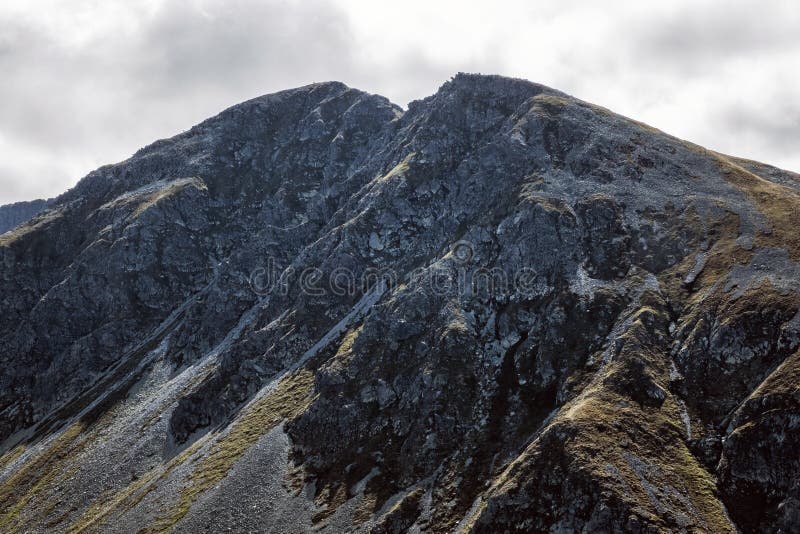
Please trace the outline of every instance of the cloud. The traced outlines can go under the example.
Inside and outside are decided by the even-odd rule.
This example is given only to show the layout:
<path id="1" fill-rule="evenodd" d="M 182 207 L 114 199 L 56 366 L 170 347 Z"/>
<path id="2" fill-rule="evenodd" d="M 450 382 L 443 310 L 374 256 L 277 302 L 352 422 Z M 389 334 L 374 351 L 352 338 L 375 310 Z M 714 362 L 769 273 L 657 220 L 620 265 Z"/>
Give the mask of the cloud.
<path id="1" fill-rule="evenodd" d="M 93 2 L 77 2 L 71 6 L 42 4 L 36 7 L 55 10 L 47 17 L 19 7 L 0 13 L 0 68 L 5 76 L 0 88 L 0 133 L 4 139 L 2 160 L 18 160 L 4 165 L 0 203 L 9 202 L 29 194 L 54 195 L 76 181 L 93 167 L 83 167 L 73 176 L 77 159 L 93 166 L 125 158 L 141 146 L 187 128 L 222 109 L 253 96 L 311 82 L 334 78 L 353 72 L 353 45 L 344 14 L 325 2 L 189 1 L 169 0 L 131 9 L 125 2 L 109 2 L 97 19 L 85 19 Z M 66 155 L 57 189 L 52 190 L 52 168 L 29 163 Z M 33 152 L 50 157 L 19 158 L 18 154 Z M 14 181 L 29 184 L 25 187 L 9 185 Z M 80 25 L 92 25 L 83 33 Z"/>
<path id="2" fill-rule="evenodd" d="M 657 13 L 640 21 L 633 27 L 637 35 L 635 41 L 640 44 L 634 50 L 642 57 L 656 58 L 681 69 L 719 65 L 728 58 L 759 55 L 784 50 L 788 47 L 797 48 L 798 42 L 797 30 L 800 25 L 800 12 L 794 2 L 780 1 L 758 3 L 735 1 L 723 3 L 706 1 L 685 5 L 667 13 Z"/>
<path id="3" fill-rule="evenodd" d="M 800 83 L 796 80 L 800 43 L 795 31 L 800 25 L 800 10 L 793 1 L 677 1 L 659 4 L 623 1 L 602 4 L 577 0 L 508 0 L 490 8 L 477 2 L 409 0 L 391 9 L 384 3 L 365 0 L 105 0 L 5 0 L 0 11 L 0 203 L 58 194 L 98 165 L 121 160 L 155 139 L 173 135 L 241 100 L 282 89 L 331 79 L 386 96 L 401 105 L 428 95 L 457 71 L 496 73 L 531 78 L 715 149 L 800 170 L 800 158 L 790 141 L 797 138 Z"/>
<path id="4" fill-rule="evenodd" d="M 353 70 L 353 44 L 345 15 L 324 2 L 318 1 L 298 3 L 234 0 L 226 2 L 167 2 L 162 5 L 139 37 L 136 53 L 138 61 L 133 71 L 140 76 L 150 76 L 152 80 L 143 96 L 167 94 L 184 94 L 199 85 L 227 93 L 231 87 L 262 87 L 266 85 L 283 86 L 315 76 L 348 73 Z"/>
<path id="5" fill-rule="evenodd" d="M 59 192 L 64 189 L 64 184 L 73 181 L 75 175 L 92 163 L 78 160 L 67 154 L 36 146 L 27 145 L 17 142 L 12 142 L 0 135 L 0 154 L 9 155 L 0 159 L 0 192 L 11 201 L 55 196 Z"/>
<path id="6" fill-rule="evenodd" d="M 798 138 L 800 131 L 800 108 L 798 104 L 776 101 L 772 109 L 764 111 L 754 111 L 744 108 L 729 107 L 718 111 L 718 122 L 741 138 L 746 140 L 750 143 L 762 145 L 769 143 L 769 148 L 790 152 L 797 150 Z"/>

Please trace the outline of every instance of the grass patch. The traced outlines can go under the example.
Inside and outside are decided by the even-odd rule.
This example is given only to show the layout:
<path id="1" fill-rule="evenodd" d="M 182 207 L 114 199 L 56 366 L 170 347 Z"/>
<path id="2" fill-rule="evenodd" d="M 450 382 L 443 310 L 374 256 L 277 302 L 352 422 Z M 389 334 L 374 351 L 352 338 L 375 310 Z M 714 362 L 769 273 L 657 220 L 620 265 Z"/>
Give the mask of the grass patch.
<path id="1" fill-rule="evenodd" d="M 0 469 L 4 468 L 12 463 L 22 455 L 26 449 L 25 445 L 20 444 L 5 453 L 0 459 Z"/>
<path id="2" fill-rule="evenodd" d="M 137 218 L 143 213 L 160 202 L 162 200 L 180 192 L 190 186 L 202 191 L 207 191 L 206 185 L 200 180 L 196 178 L 189 178 L 185 179 L 181 179 L 170 182 L 160 189 L 144 197 L 130 216 L 133 219 Z"/>
<path id="3" fill-rule="evenodd" d="M 43 228 L 63 217 L 63 209 L 49 209 L 37 215 L 29 221 L 8 232 L 0 235 L 0 246 L 8 246 L 17 241 L 25 236 Z"/>
<path id="4" fill-rule="evenodd" d="M 720 157 L 719 161 L 723 175 L 727 181 L 746 194 L 748 198 L 765 217 L 771 225 L 771 232 L 766 235 L 762 234 L 757 236 L 755 245 L 765 247 L 784 248 L 788 250 L 790 257 L 795 260 L 800 259 L 800 234 L 797 230 L 800 225 L 800 195 L 794 190 L 761 177 L 726 159 Z"/>
<path id="5" fill-rule="evenodd" d="M 642 298 L 642 306 L 624 335 L 621 350 L 592 380 L 578 396 L 566 403 L 552 421 L 494 481 L 486 496 L 501 508 L 521 498 L 533 498 L 544 490 L 543 504 L 559 498 L 558 488 L 540 485 L 538 481 L 552 471 L 559 472 L 560 483 L 585 488 L 586 495 L 594 496 L 593 507 L 604 503 L 624 518 L 634 514 L 656 529 L 720 532 L 735 532 L 717 493 L 715 481 L 687 447 L 681 409 L 666 387 L 669 382 L 669 358 L 666 331 L 669 321 L 665 302 L 656 293 L 646 293 Z M 645 404 L 637 391 L 629 391 L 632 379 L 634 387 L 647 379 L 666 393 L 662 404 Z M 467 530 L 483 520 L 494 518 L 491 506 L 485 501 L 468 517 Z"/>
<path id="6" fill-rule="evenodd" d="M 373 531 L 377 533 L 399 532 L 403 532 L 407 531 L 420 515 L 421 502 L 425 492 L 423 488 L 417 487 L 404 496 L 381 516 Z"/>
<path id="7" fill-rule="evenodd" d="M 349 354 L 352 349 L 354 343 L 363 328 L 363 325 L 355 329 L 349 330 L 345 335 L 336 353 L 335 357 L 339 357 L 344 355 Z"/>
<path id="8" fill-rule="evenodd" d="M 70 426 L 40 453 L 24 465 L 15 473 L 0 485 L 0 503 L 3 503 L 0 512 L 0 530 L 7 532 L 20 531 L 20 513 L 37 495 L 46 490 L 50 489 L 59 476 L 64 472 L 64 462 L 73 455 L 75 451 L 83 443 L 79 438 L 84 429 L 83 423 L 78 422 Z"/>
<path id="9" fill-rule="evenodd" d="M 408 154 L 405 158 L 382 177 L 378 178 L 378 182 L 386 182 L 392 180 L 394 177 L 403 175 L 409 170 L 411 161 L 415 155 L 413 151 L 412 153 Z"/>
<path id="10" fill-rule="evenodd" d="M 301 370 L 281 380 L 273 391 L 246 408 L 242 414 L 232 424 L 228 433 L 223 435 L 212 447 L 209 453 L 198 461 L 176 505 L 166 514 L 158 519 L 146 532 L 167 532 L 188 513 L 192 505 L 200 495 L 212 488 L 225 478 L 233 466 L 250 447 L 256 443 L 258 439 L 286 419 L 296 417 L 310 405 L 314 376 L 310 371 Z"/>
<path id="11" fill-rule="evenodd" d="M 154 468 L 116 493 L 110 492 L 97 498 L 77 521 L 67 529 L 67 534 L 75 534 L 83 532 L 93 526 L 100 524 L 113 512 L 123 513 L 129 511 L 142 501 L 156 486 L 159 482 L 163 480 L 177 467 L 186 462 L 202 448 L 207 440 L 200 439 L 171 460 L 163 467 L 159 466 Z"/>
<path id="12" fill-rule="evenodd" d="M 786 359 L 776 370 L 767 377 L 751 395 L 751 397 L 764 397 L 770 395 L 780 395 L 791 396 L 797 394 L 800 389 L 800 351 L 797 351 Z"/>
<path id="13" fill-rule="evenodd" d="M 670 397 L 660 409 L 643 409 L 623 398 L 606 391 L 597 390 L 570 411 L 574 422 L 580 430 L 568 451 L 581 464 L 593 472 L 592 478 L 601 481 L 601 485 L 614 487 L 617 495 L 623 496 L 632 510 L 640 511 L 648 520 L 657 523 L 667 509 L 673 517 L 685 513 L 696 526 L 712 532 L 734 532 L 717 494 L 715 481 L 690 452 L 683 440 L 678 406 Z M 628 442 L 623 445 L 618 438 L 622 429 L 628 432 Z M 627 407 L 621 407 L 626 400 Z"/>

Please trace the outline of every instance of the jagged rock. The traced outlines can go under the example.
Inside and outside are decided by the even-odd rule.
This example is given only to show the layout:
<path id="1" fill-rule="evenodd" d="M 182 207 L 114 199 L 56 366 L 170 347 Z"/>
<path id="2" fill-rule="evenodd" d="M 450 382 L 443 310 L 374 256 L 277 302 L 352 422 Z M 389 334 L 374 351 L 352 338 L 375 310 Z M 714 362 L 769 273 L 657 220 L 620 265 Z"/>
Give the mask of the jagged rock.
<path id="1" fill-rule="evenodd" d="M 268 530 L 541 532 L 792 531 L 798 516 L 798 384 L 800 176 L 761 164 L 717 154 L 543 86 L 503 77 L 459 74 L 430 96 L 403 110 L 384 99 L 331 82 L 285 91 L 240 104 L 174 138 L 154 143 L 120 164 L 100 168 L 0 240 L 0 453 L 0 531 Z"/>

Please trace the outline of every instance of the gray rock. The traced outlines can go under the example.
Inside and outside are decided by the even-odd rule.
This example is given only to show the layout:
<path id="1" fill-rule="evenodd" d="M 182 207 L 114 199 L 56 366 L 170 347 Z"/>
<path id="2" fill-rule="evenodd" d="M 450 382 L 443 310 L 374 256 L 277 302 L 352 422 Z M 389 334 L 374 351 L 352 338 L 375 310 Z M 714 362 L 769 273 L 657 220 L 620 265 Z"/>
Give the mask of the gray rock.
<path id="1" fill-rule="evenodd" d="M 797 284 L 800 178 L 791 172 L 716 154 L 541 85 L 495 76 L 459 74 L 430 96 L 402 110 L 385 99 L 330 82 L 276 93 L 239 104 L 175 137 L 149 145 L 121 164 L 99 168 L 0 241 L 0 530 L 57 531 L 219 530 L 444 531 L 789 531 L 797 516 L 798 328 L 800 289 Z"/>

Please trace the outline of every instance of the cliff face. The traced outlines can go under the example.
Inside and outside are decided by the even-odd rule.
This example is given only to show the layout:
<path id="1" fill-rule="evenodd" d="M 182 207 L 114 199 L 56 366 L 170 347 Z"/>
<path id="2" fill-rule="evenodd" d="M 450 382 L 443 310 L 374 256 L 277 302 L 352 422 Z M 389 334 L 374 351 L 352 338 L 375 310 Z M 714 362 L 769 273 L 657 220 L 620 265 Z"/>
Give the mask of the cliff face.
<path id="1" fill-rule="evenodd" d="M 791 531 L 800 521 L 800 263 L 800 176 L 712 152 L 540 85 L 499 77 L 458 74 L 435 94 L 402 110 L 385 99 L 329 82 L 265 96 L 233 107 L 177 137 L 152 144 L 121 164 L 100 168 L 23 226 L 0 237 L 0 441 L 0 530 L 111 531 L 301 530 L 428 531 Z"/>
<path id="2" fill-rule="evenodd" d="M 0 235 L 31 219 L 34 216 L 41 212 L 47 207 L 48 201 L 40 200 L 21 202 L 0 206 Z"/>

